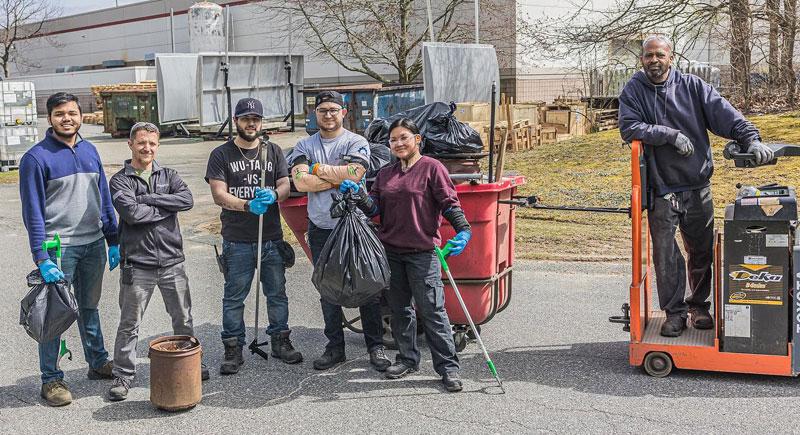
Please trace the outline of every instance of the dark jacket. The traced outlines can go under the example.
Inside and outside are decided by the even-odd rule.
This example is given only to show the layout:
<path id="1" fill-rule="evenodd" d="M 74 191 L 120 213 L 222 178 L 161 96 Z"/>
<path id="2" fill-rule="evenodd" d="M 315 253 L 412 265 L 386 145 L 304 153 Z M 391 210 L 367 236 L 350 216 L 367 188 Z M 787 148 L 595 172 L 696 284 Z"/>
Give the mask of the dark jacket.
<path id="1" fill-rule="evenodd" d="M 621 136 L 626 141 L 641 140 L 644 146 L 648 172 L 648 180 L 655 194 L 661 196 L 669 193 L 699 189 L 708 186 L 714 168 L 707 129 L 719 136 L 747 145 L 760 138 L 758 130 L 719 93 L 697 76 L 680 73 L 672 68 L 666 82 L 658 85 L 651 83 L 643 71 L 638 71 L 625 86 L 620 97 L 619 123 Z M 694 153 L 687 157 L 680 156 L 673 145 L 679 132 L 688 137 L 694 145 Z"/>
<path id="2" fill-rule="evenodd" d="M 116 173 L 110 180 L 110 187 L 113 204 L 120 217 L 120 235 L 122 263 L 147 268 L 167 267 L 184 262 L 183 247 L 177 212 L 189 210 L 194 206 L 191 192 L 175 170 L 164 168 L 153 162 L 149 185 L 136 174 L 128 159 L 123 169 Z"/>

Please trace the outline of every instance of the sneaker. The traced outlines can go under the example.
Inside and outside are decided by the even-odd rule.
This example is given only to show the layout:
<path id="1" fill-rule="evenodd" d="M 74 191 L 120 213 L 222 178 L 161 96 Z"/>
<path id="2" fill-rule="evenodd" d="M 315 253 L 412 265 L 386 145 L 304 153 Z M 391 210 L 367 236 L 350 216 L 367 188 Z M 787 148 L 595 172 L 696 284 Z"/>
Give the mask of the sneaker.
<path id="1" fill-rule="evenodd" d="M 114 382 L 108 392 L 108 396 L 110 400 L 115 401 L 121 401 L 126 399 L 130 388 L 130 380 L 125 379 L 120 377 L 115 377 Z"/>
<path id="2" fill-rule="evenodd" d="M 709 312 L 706 308 L 702 307 L 689 307 L 689 315 L 691 320 L 692 326 L 696 329 L 705 330 L 714 328 L 714 322 Z"/>
<path id="3" fill-rule="evenodd" d="M 43 384 L 41 388 L 41 396 L 49 406 L 56 407 L 68 405 L 72 402 L 72 396 L 66 383 L 62 380 L 57 380 Z"/>
<path id="4" fill-rule="evenodd" d="M 321 357 L 313 361 L 313 365 L 314 369 L 319 370 L 326 370 L 337 365 L 347 360 L 343 350 L 334 350 L 325 348 L 326 349 Z"/>
<path id="5" fill-rule="evenodd" d="M 404 377 L 409 374 L 417 371 L 417 369 L 409 366 L 404 363 L 400 362 L 396 362 L 385 370 L 385 377 L 388 379 L 398 379 Z"/>
<path id="6" fill-rule="evenodd" d="M 664 323 L 661 328 L 660 335 L 667 337 L 676 337 L 680 336 L 687 326 L 686 323 L 686 318 L 679 314 L 672 314 L 668 315 Z"/>
<path id="7" fill-rule="evenodd" d="M 448 392 L 460 392 L 463 388 L 462 382 L 458 373 L 456 372 L 446 372 L 442 379 L 444 385 Z"/>
<path id="8" fill-rule="evenodd" d="M 370 363 L 376 371 L 381 372 L 385 372 L 387 368 L 391 366 L 391 362 L 385 353 L 385 348 L 382 346 L 378 346 L 369 353 L 370 359 Z"/>
<path id="9" fill-rule="evenodd" d="M 208 369 L 205 363 L 201 363 L 201 379 L 202 381 L 206 381 L 210 378 L 210 374 Z"/>
<path id="10" fill-rule="evenodd" d="M 111 379 L 115 379 L 112 373 L 113 367 L 113 361 L 108 360 L 101 367 L 97 368 L 89 368 L 87 375 L 88 379 L 92 380 Z"/>

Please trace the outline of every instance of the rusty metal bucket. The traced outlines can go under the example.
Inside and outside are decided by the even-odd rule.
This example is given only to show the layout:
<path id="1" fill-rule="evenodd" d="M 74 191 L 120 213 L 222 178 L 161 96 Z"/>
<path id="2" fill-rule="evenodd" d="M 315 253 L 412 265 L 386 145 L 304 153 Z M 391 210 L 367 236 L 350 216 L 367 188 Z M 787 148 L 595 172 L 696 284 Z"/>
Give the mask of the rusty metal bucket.
<path id="1" fill-rule="evenodd" d="M 202 395 L 201 364 L 202 349 L 200 343 L 195 337 L 183 335 L 161 337 L 150 342 L 148 355 L 151 361 L 150 368 L 150 402 L 158 408 L 169 411 L 178 411 L 192 408 L 201 401 Z"/>

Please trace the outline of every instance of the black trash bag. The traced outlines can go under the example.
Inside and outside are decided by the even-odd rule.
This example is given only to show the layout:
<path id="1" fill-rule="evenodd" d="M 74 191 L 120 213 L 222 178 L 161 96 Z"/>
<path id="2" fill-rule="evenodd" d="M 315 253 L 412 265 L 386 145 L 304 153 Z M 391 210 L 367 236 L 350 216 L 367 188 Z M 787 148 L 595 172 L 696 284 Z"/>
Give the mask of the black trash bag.
<path id="1" fill-rule="evenodd" d="M 21 300 L 20 323 L 31 337 L 39 343 L 47 342 L 59 336 L 69 328 L 78 317 L 78 305 L 75 298 L 69 289 L 69 284 L 63 279 L 53 283 L 45 283 L 39 270 L 37 269 L 28 274 L 27 279 L 28 286 L 31 288 L 26 296 Z"/>
<path id="2" fill-rule="evenodd" d="M 396 160 L 396 158 L 392 155 L 389 147 L 379 143 L 370 143 L 370 165 L 366 174 L 366 178 L 370 179 L 376 176 L 380 169 Z"/>
<path id="3" fill-rule="evenodd" d="M 424 135 L 425 143 L 424 153 L 429 155 L 448 154 L 474 154 L 481 153 L 483 149 L 483 144 L 479 133 L 468 125 L 457 120 L 454 115 L 456 108 L 455 104 L 451 102 L 450 113 L 440 113 L 428 120 L 428 126 L 426 134 Z"/>
<path id="4" fill-rule="evenodd" d="M 359 212 L 349 193 L 342 195 L 334 194 L 334 203 L 331 209 L 331 217 L 340 218 L 326 242 L 314 266 L 312 281 L 322 298 L 330 303 L 350 308 L 359 307 L 377 297 L 390 284 L 390 271 L 387 257 L 384 247 L 363 214 Z"/>
<path id="5" fill-rule="evenodd" d="M 483 144 L 479 133 L 466 124 L 459 121 L 455 118 L 454 113 L 457 107 L 455 103 L 446 104 L 441 102 L 437 102 L 398 113 L 390 117 L 373 121 L 365 132 L 369 143 L 380 143 L 388 146 L 390 125 L 397 119 L 405 117 L 411 119 L 419 127 L 423 142 L 422 152 L 427 155 L 450 154 L 474 154 L 481 153 L 483 149 Z"/>
<path id="6" fill-rule="evenodd" d="M 389 126 L 396 120 L 402 118 L 409 118 L 419 127 L 420 133 L 424 138 L 430 126 L 428 121 L 438 115 L 444 113 L 450 113 L 451 109 L 450 105 L 440 102 L 436 102 L 404 111 L 383 119 L 377 119 L 370 123 L 365 133 L 367 140 L 371 143 L 377 143 L 382 144 L 387 147 L 389 146 Z"/>

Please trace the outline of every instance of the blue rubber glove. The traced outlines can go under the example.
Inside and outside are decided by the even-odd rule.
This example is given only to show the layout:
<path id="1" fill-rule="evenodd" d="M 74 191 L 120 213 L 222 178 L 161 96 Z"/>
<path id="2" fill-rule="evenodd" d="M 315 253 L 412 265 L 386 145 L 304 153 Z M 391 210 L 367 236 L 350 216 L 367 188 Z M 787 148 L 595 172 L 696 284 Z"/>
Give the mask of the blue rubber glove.
<path id="1" fill-rule="evenodd" d="M 345 193 L 349 190 L 353 193 L 357 193 L 360 189 L 360 185 L 352 180 L 346 179 L 340 184 L 339 189 L 340 193 L 344 194 Z"/>
<path id="2" fill-rule="evenodd" d="M 249 203 L 249 212 L 257 216 L 264 214 L 269 206 L 266 200 L 257 197 L 252 200 L 248 201 Z"/>
<path id="3" fill-rule="evenodd" d="M 120 254 L 119 245 L 111 245 L 108 249 L 108 257 L 109 271 L 113 271 L 119 264 L 121 259 Z"/>
<path id="4" fill-rule="evenodd" d="M 447 242 L 451 245 L 450 254 L 452 256 L 456 256 L 462 253 L 471 238 L 471 231 L 461 231 L 453 238 Z"/>
<path id="5" fill-rule="evenodd" d="M 317 168 L 319 167 L 319 163 L 314 163 L 309 166 L 309 170 L 308 173 L 311 174 L 316 174 Z"/>
<path id="6" fill-rule="evenodd" d="M 65 275 L 52 260 L 48 259 L 37 265 L 43 278 L 46 283 L 53 283 L 59 280 L 64 279 Z"/>
<path id="7" fill-rule="evenodd" d="M 277 200 L 277 192 L 273 189 L 268 189 L 256 188 L 256 198 L 265 202 L 269 205 L 274 204 Z"/>

